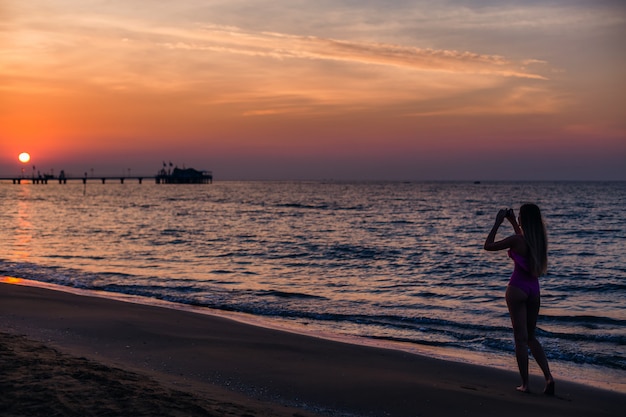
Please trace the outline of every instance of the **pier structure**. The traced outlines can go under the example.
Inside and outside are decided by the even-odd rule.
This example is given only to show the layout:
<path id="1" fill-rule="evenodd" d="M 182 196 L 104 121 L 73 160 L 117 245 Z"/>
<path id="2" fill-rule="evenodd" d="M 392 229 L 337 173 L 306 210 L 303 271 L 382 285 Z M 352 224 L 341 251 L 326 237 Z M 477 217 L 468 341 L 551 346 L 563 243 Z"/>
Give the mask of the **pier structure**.
<path id="1" fill-rule="evenodd" d="M 72 182 L 80 181 L 84 184 L 93 181 L 100 181 L 103 185 L 107 182 L 117 181 L 123 185 L 126 181 L 138 181 L 139 185 L 143 183 L 144 179 L 150 180 L 154 180 L 156 184 L 211 184 L 213 180 L 213 174 L 209 171 L 198 171 L 192 168 L 184 169 L 175 168 L 170 171 L 161 170 L 156 176 L 137 175 L 133 176 L 129 175 L 113 176 L 74 176 L 66 175 L 63 171 L 57 176 L 47 174 L 42 176 L 24 176 L 0 177 L 0 181 L 10 181 L 14 184 L 28 183 L 37 184 L 47 184 L 50 182 L 57 182 L 60 184 L 66 184 Z"/>
<path id="2" fill-rule="evenodd" d="M 66 184 L 69 182 L 82 181 L 83 185 L 90 181 L 100 181 L 103 185 L 108 181 L 118 181 L 122 184 L 124 184 L 125 180 L 137 180 L 141 184 L 144 179 L 156 178 L 157 177 L 141 176 L 112 176 L 90 177 L 75 177 L 69 176 L 61 178 L 62 177 L 56 177 L 51 176 L 47 177 L 0 177 L 0 181 L 12 181 L 13 184 L 29 183 L 36 184 L 47 184 L 50 182 L 57 182 L 60 184 Z"/>
<path id="3" fill-rule="evenodd" d="M 175 168 L 170 171 L 166 171 L 164 167 L 155 178 L 157 183 L 170 184 L 207 184 L 212 183 L 212 173 L 208 171 L 199 171 L 192 168 L 183 169 Z"/>

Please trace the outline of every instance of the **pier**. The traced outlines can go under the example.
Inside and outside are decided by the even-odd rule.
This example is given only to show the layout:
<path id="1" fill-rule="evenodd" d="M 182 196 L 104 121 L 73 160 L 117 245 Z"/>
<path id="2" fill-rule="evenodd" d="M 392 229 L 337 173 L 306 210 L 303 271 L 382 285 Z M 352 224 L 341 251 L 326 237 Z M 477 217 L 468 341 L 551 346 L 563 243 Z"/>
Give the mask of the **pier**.
<path id="1" fill-rule="evenodd" d="M 108 181 L 117 181 L 124 185 L 125 180 L 137 180 L 141 184 L 144 179 L 156 179 L 155 175 L 151 177 L 147 176 L 113 176 L 91 177 L 73 177 L 69 176 L 64 178 L 58 177 L 0 177 L 0 181 L 10 181 L 14 184 L 28 183 L 35 184 L 47 184 L 50 182 L 57 182 L 60 184 L 66 184 L 69 182 L 82 181 L 83 185 L 89 182 L 97 181 L 104 184 Z M 157 181 L 155 182 L 159 183 L 161 182 Z"/>
<path id="2" fill-rule="evenodd" d="M 157 184 L 211 184 L 213 181 L 213 174 L 209 171 L 198 171 L 192 168 L 184 169 L 174 168 L 173 172 L 162 170 L 156 176 L 142 175 L 132 176 L 128 175 L 112 176 L 75 176 L 67 175 L 62 171 L 59 176 L 48 175 L 38 176 L 26 176 L 0 177 L 0 181 L 10 181 L 14 184 L 28 183 L 35 184 L 47 184 L 50 182 L 57 182 L 60 184 L 79 181 L 85 184 L 96 181 L 106 185 L 107 182 L 118 182 L 123 184 L 127 181 L 137 181 L 140 185 L 145 180 L 152 180 Z"/>

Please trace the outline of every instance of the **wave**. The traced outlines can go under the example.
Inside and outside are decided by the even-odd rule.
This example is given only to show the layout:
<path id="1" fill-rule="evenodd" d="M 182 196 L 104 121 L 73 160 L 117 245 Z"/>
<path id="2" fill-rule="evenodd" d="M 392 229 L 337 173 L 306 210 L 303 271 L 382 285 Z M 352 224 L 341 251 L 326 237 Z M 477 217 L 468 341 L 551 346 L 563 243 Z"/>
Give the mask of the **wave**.
<path id="1" fill-rule="evenodd" d="M 364 205 L 348 206 L 342 206 L 335 204 L 324 203 L 320 204 L 291 203 L 278 203 L 273 206 L 279 208 L 290 208 L 310 210 L 318 210 L 325 211 L 329 210 L 336 211 L 358 211 L 364 209 Z"/>
<path id="2" fill-rule="evenodd" d="M 601 325 L 612 325 L 626 328 L 626 320 L 611 318 L 610 317 L 586 315 L 542 315 L 542 320 L 544 321 L 556 323 L 573 324 L 579 325 L 591 328 Z"/>
<path id="3" fill-rule="evenodd" d="M 327 300 L 327 298 L 325 297 L 308 294 L 296 292 L 290 292 L 274 290 L 266 290 L 262 291 L 258 291 L 254 294 L 261 297 L 268 297 L 268 296 L 281 298 L 296 299 L 310 299 Z"/>
<path id="4" fill-rule="evenodd" d="M 375 259 L 395 259 L 401 256 L 401 252 L 396 249 L 376 247 L 367 247 L 358 245 L 337 243 L 322 249 L 322 258 L 329 260 L 360 259 L 360 260 Z"/>
<path id="5" fill-rule="evenodd" d="M 283 203 L 279 204 L 276 204 L 275 207 L 290 208 L 304 209 L 321 210 L 325 210 L 329 209 L 330 206 L 327 204 L 314 205 L 299 203 Z"/>
<path id="6" fill-rule="evenodd" d="M 568 283 L 558 284 L 555 283 L 556 280 L 551 281 L 549 285 L 550 291 L 557 291 L 565 293 L 577 292 L 580 293 L 609 293 L 613 292 L 616 293 L 626 291 L 626 283 L 602 282 L 592 282 L 594 281 L 579 279 L 581 280 L 570 279 Z"/>
<path id="7" fill-rule="evenodd" d="M 499 321 L 478 321 L 468 322 L 467 317 L 438 307 L 436 301 L 442 295 L 428 289 L 438 287 L 426 282 L 427 287 L 416 287 L 398 282 L 388 286 L 370 288 L 364 296 L 377 296 L 375 291 L 397 289 L 408 301 L 416 296 L 427 301 L 418 305 L 407 302 L 402 308 L 398 308 L 400 301 L 389 308 L 383 304 L 368 306 L 358 301 L 345 301 L 340 298 L 334 299 L 327 295 L 308 292 L 301 287 L 293 291 L 276 288 L 262 289 L 250 289 L 245 287 L 245 272 L 223 269 L 210 270 L 210 274 L 217 276 L 232 275 L 238 285 L 220 280 L 177 279 L 136 274 L 111 270 L 94 273 L 57 266 L 42 266 L 32 263 L 7 262 L 0 259 L 0 273 L 13 276 L 72 287 L 139 296 L 220 310 L 244 313 L 270 318 L 285 319 L 305 325 L 312 323 L 339 333 L 345 332 L 368 338 L 421 345 L 451 347 L 481 352 L 485 351 L 512 352 L 512 335 L 506 319 L 502 317 L 502 325 L 493 325 Z M 626 343 L 623 330 L 626 326 L 626 320 L 589 314 L 573 315 L 543 315 L 541 321 L 543 328 L 538 330 L 538 336 L 551 348 L 546 350 L 551 358 L 578 364 L 588 364 L 623 370 L 625 366 L 625 359 L 617 353 Z M 336 249 L 357 257 L 363 248 L 356 246 L 338 245 Z M 473 294 L 457 292 L 457 296 L 445 296 L 466 303 L 478 300 Z M 407 310 L 424 313 L 413 316 L 401 314 Z M 411 288 L 415 288 L 415 294 L 411 295 Z M 366 252 L 366 257 L 376 256 Z M 582 328 L 591 331 L 576 331 Z"/>
<path id="8" fill-rule="evenodd" d="M 67 260 L 72 259 L 77 259 L 98 260 L 104 260 L 107 258 L 106 257 L 94 255 L 93 256 L 89 256 L 70 254 L 51 254 L 46 256 L 49 258 L 54 259 L 63 259 Z"/>

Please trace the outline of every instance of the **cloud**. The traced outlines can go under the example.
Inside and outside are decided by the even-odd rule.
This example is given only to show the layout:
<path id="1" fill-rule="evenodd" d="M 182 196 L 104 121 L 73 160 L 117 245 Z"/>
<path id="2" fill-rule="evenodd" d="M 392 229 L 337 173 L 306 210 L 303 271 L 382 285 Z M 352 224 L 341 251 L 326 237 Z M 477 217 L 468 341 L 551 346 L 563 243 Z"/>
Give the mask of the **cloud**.
<path id="1" fill-rule="evenodd" d="M 12 58 L 10 67 L 0 68 L 0 75 L 13 82 L 3 88 L 43 93 L 60 91 L 85 97 L 108 95 L 111 101 L 134 102 L 134 109 L 151 108 L 155 97 L 171 97 L 168 101 L 202 114 L 225 114 L 258 118 L 290 114 L 300 117 L 322 114 L 374 113 L 383 111 L 407 115 L 413 114 L 500 113 L 507 110 L 493 103 L 507 104 L 509 112 L 549 111 L 551 106 L 536 103 L 551 103 L 547 74 L 552 72 L 549 62 L 532 57 L 514 60 L 500 55 L 420 46 L 409 42 L 381 42 L 353 39 L 348 31 L 342 36 L 327 37 L 304 35 L 293 32 L 254 30 L 231 25 L 145 20 L 130 17 L 84 14 L 51 20 L 31 17 L 14 27 L 12 48 L 5 49 L 5 56 Z M 534 93 L 514 94 L 520 86 L 531 85 Z M 495 98 L 489 102 L 478 99 L 486 91 Z M 535 102 L 525 99 L 530 95 L 538 97 L 549 97 Z M 424 106 L 435 102 L 440 104 L 428 110 Z"/>
<path id="2" fill-rule="evenodd" d="M 363 42 L 268 32 L 251 32 L 232 27 L 206 26 L 197 32 L 192 32 L 178 40 L 162 43 L 163 47 L 170 49 L 219 52 L 276 59 L 301 59 L 338 61 L 357 64 L 399 67 L 422 71 L 437 71 L 502 76 L 546 80 L 545 76 L 525 70 L 524 67 L 529 63 L 546 62 L 533 59 L 529 59 L 519 63 L 512 62 L 501 56 L 479 54 L 474 52 L 414 47 L 387 43 Z"/>

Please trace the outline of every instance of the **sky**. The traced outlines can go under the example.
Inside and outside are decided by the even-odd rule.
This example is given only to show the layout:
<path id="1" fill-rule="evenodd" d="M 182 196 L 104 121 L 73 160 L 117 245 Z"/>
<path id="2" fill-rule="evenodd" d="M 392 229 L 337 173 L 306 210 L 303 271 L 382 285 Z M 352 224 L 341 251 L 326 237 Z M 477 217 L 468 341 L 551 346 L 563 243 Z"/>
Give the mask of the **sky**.
<path id="1" fill-rule="evenodd" d="M 172 2 L 145 0 L 0 0 L 0 176 L 30 171 L 98 175 L 125 173 L 155 174 L 164 163 L 213 171 L 216 180 L 626 180 L 626 3 L 622 0 L 393 0 L 268 0 L 179 0 Z M 30 152 L 32 159 L 26 167 L 16 159 L 20 152 Z"/>

